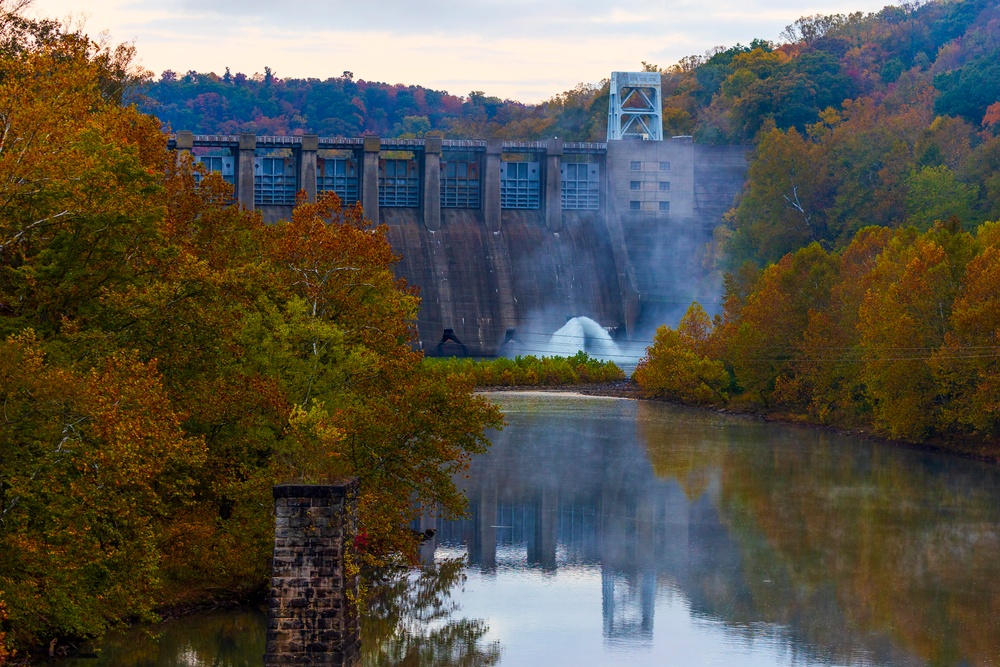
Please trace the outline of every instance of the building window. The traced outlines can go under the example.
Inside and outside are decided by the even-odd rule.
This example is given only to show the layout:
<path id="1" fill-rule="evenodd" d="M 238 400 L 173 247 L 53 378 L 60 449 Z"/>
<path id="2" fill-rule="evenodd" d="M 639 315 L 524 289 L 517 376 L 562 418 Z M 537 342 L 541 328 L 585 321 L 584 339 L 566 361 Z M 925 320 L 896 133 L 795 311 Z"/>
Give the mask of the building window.
<path id="1" fill-rule="evenodd" d="M 442 158 L 440 182 L 441 204 L 442 208 L 479 208 L 480 198 L 479 161 L 471 156 L 446 153 Z"/>
<path id="2" fill-rule="evenodd" d="M 669 211 L 670 209 L 670 202 L 668 201 L 660 201 L 659 204 L 659 210 L 662 211 Z"/>
<path id="3" fill-rule="evenodd" d="M 355 158 L 333 157 L 317 157 L 317 193 L 321 194 L 333 191 L 340 198 L 343 205 L 348 206 L 352 205 L 359 201 L 358 190 L 357 164 Z"/>
<path id="4" fill-rule="evenodd" d="M 501 208 L 508 209 L 540 209 L 540 162 L 501 162 Z"/>
<path id="5" fill-rule="evenodd" d="M 637 211 L 641 210 L 641 202 L 639 201 L 630 201 L 629 204 L 629 209 L 632 211 Z"/>
<path id="6" fill-rule="evenodd" d="M 639 181 L 630 181 L 630 190 L 636 191 L 637 190 L 641 190 L 641 182 Z"/>
<path id="7" fill-rule="evenodd" d="M 561 196 L 562 208 L 568 210 L 599 210 L 600 169 L 598 163 L 563 163 L 561 167 L 562 180 L 561 185 Z"/>
<path id="8" fill-rule="evenodd" d="M 631 161 L 630 164 L 630 170 L 634 171 L 638 171 L 641 170 L 641 161 Z"/>
<path id="9" fill-rule="evenodd" d="M 659 185 L 659 190 L 662 191 L 669 191 L 670 189 L 670 182 L 660 181 L 658 185 Z"/>
<path id="10" fill-rule="evenodd" d="M 420 193 L 418 173 L 418 164 L 415 160 L 399 159 L 380 159 L 378 183 L 379 206 L 386 207 L 418 207 L 420 203 Z"/>
<path id="11" fill-rule="evenodd" d="M 669 171 L 670 169 L 670 162 L 668 161 L 663 161 L 659 162 L 659 170 L 662 171 Z"/>
<path id="12" fill-rule="evenodd" d="M 255 205 L 294 205 L 297 188 L 294 162 L 291 157 L 283 156 L 273 156 L 269 157 L 257 156 L 254 163 L 254 197 Z"/>

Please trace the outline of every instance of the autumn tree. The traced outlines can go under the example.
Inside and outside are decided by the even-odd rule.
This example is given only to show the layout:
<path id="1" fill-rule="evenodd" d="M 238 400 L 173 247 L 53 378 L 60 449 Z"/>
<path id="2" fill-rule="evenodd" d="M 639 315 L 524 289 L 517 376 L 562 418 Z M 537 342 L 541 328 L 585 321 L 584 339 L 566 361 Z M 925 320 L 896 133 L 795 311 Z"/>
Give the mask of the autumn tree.
<path id="1" fill-rule="evenodd" d="M 729 263 L 737 265 L 746 259 L 763 263 L 775 261 L 784 255 L 810 243 L 825 238 L 827 202 L 825 184 L 825 164 L 822 148 L 811 143 L 794 129 L 784 132 L 775 128 L 766 134 L 758 146 L 749 169 L 747 189 L 738 206 L 730 215 L 732 233 L 725 245 Z"/>
<path id="2" fill-rule="evenodd" d="M 722 362 L 708 357 L 709 343 L 713 326 L 711 321 L 699 303 L 693 303 L 679 323 L 677 330 L 661 325 L 657 330 L 652 344 L 634 372 L 633 378 L 646 396 L 664 397 L 696 404 L 708 404 L 722 402 L 727 398 L 725 392 L 730 380 Z"/>
<path id="3" fill-rule="evenodd" d="M 270 488 L 283 480 L 323 481 L 350 475 L 361 478 L 366 552 L 373 560 L 412 555 L 416 545 L 405 524 L 421 504 L 452 515 L 462 511 L 465 500 L 452 481 L 473 454 L 486 450 L 485 428 L 502 424 L 498 411 L 467 384 L 425 372 L 411 344 L 418 297 L 392 274 L 395 257 L 382 230 L 362 218 L 360 208 L 342 209 L 335 197 L 299 208 L 291 221 L 268 227 L 258 215 L 230 205 L 232 188 L 186 158 L 168 153 L 156 120 L 125 104 L 129 50 L 102 49 L 78 34 L 59 34 L 0 55 L 0 208 L 0 415 L 0 608 L 7 610 L 0 632 L 14 648 L 94 635 L 128 619 L 149 618 L 162 603 L 249 595 L 266 585 L 273 534 Z"/>
<path id="4" fill-rule="evenodd" d="M 867 293 L 859 311 L 860 350 L 862 359 L 861 376 L 873 405 L 873 424 L 878 431 L 895 438 L 921 439 L 934 427 L 938 412 L 936 401 L 938 390 L 929 361 L 934 351 L 944 342 L 953 303 L 959 290 L 965 268 L 972 254 L 972 238 L 967 234 L 939 226 L 927 234 L 908 240 L 906 235 L 898 236 L 878 258 L 877 284 Z"/>
<path id="5" fill-rule="evenodd" d="M 1000 428 L 1000 403 L 997 398 L 1000 373 L 997 352 L 1000 347 L 1000 303 L 1000 224 L 988 223 L 978 230 L 977 238 L 984 246 L 981 253 L 968 263 L 961 290 L 951 312 L 949 329 L 945 334 L 944 344 L 935 353 L 930 362 L 940 393 L 945 400 L 942 410 L 943 425 L 947 428 L 980 436 L 996 437 Z"/>

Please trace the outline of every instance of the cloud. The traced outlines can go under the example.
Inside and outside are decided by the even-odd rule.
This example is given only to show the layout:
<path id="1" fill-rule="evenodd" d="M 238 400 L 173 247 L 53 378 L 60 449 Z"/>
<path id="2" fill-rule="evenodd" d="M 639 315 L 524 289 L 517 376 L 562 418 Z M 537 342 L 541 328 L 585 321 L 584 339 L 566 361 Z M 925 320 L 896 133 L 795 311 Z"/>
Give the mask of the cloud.
<path id="1" fill-rule="evenodd" d="M 643 60 L 666 66 L 685 56 L 703 53 L 714 46 L 747 43 L 756 37 L 776 39 L 783 27 L 801 15 L 879 9 L 882 2 L 837 0 L 809 6 L 790 0 L 709 0 L 648 0 L 642 4 L 593 0 L 420 0 L 374 0 L 367 2 L 333 0 L 89 0 L 87 29 L 97 32 L 107 28 L 114 39 L 135 41 L 144 65 L 157 73 L 165 69 L 222 72 L 226 67 L 251 74 L 269 66 L 281 76 L 325 78 L 349 70 L 366 79 L 427 85 L 461 95 L 478 88 L 490 94 L 531 102 L 543 100 L 580 82 L 598 82 L 612 71 L 638 68 Z M 80 6 L 78 0 L 35 0 L 36 13 L 60 17 Z"/>

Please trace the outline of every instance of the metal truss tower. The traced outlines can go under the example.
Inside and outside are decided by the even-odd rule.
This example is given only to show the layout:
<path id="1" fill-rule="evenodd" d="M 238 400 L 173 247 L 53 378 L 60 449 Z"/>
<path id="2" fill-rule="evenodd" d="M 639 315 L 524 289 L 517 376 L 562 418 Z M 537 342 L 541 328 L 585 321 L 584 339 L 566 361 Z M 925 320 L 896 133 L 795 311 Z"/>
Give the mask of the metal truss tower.
<path id="1" fill-rule="evenodd" d="M 661 80 L 659 72 L 612 72 L 610 82 L 610 95 L 607 140 L 629 139 L 662 140 Z"/>

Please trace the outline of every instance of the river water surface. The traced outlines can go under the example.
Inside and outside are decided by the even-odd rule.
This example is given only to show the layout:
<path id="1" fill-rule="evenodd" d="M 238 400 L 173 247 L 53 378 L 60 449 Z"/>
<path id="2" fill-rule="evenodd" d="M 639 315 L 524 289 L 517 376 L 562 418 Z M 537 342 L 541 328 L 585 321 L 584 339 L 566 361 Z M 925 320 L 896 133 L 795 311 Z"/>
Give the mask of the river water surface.
<path id="1" fill-rule="evenodd" d="M 1000 665 L 1000 467 L 954 457 L 866 442 L 814 429 L 776 425 L 655 403 L 564 394 L 496 393 L 510 426 L 494 436 L 492 453 L 476 459 L 465 485 L 470 503 L 470 517 L 460 521 L 425 520 L 421 528 L 436 524 L 437 537 L 423 548 L 427 571 L 400 578 L 375 608 L 365 630 L 367 665 L 637 666 L 646 665 Z M 109 639 L 98 660 L 72 661 L 80 665 L 261 665 L 266 619 L 255 609 L 184 618 L 149 633 Z"/>

